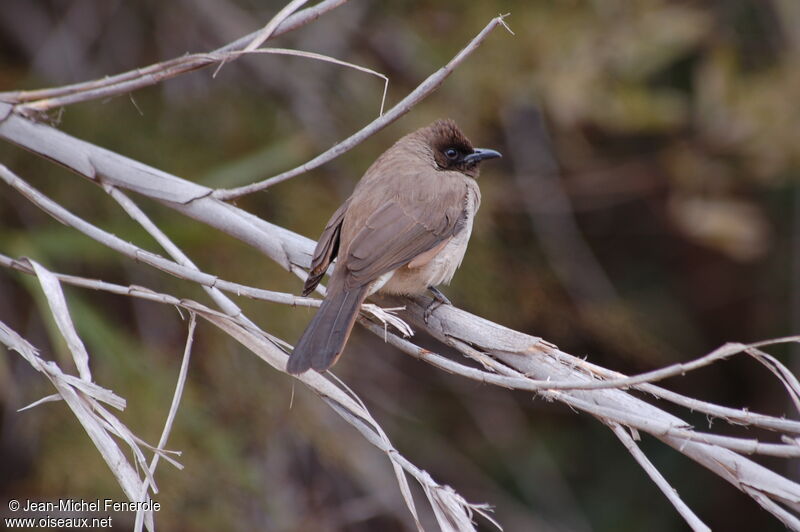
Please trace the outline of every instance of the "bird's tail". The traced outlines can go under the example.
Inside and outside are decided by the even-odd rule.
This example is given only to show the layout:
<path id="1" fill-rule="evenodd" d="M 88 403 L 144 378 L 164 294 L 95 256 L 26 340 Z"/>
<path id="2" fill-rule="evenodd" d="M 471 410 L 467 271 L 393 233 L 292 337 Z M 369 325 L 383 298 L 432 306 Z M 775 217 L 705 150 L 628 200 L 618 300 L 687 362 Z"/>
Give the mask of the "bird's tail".
<path id="1" fill-rule="evenodd" d="M 321 372 L 332 366 L 341 354 L 353 327 L 359 309 L 367 294 L 368 286 L 347 290 L 331 287 L 335 283 L 330 283 L 328 293 L 318 311 L 298 341 L 287 363 L 287 372 L 291 374 L 300 374 L 311 368 Z"/>

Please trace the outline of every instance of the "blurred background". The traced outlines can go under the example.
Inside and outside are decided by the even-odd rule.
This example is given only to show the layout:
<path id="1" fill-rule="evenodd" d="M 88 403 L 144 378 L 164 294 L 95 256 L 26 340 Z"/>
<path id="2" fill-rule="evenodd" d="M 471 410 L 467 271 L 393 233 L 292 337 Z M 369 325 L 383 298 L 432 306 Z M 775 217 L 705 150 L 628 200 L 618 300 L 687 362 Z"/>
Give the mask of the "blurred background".
<path id="1" fill-rule="evenodd" d="M 570 353 L 622 372 L 639 372 L 700 356 L 728 341 L 749 342 L 800 331 L 800 3 L 795 0 L 432 1 L 369 2 L 353 0 L 304 28 L 268 43 L 330 55 L 389 75 L 389 106 L 453 56 L 495 15 L 508 12 L 513 36 L 499 28 L 433 95 L 391 126 L 329 165 L 237 202 L 237 206 L 313 239 L 371 162 L 398 137 L 443 116 L 455 119 L 476 146 L 499 149 L 506 157 L 483 166 L 482 205 L 464 264 L 446 293 L 456 306 L 512 328 L 542 337 Z M 401 453 L 473 502 L 491 502 L 505 530 L 681 531 L 685 523 L 606 427 L 557 404 L 445 374 L 394 350 L 364 331 L 356 330 L 335 372 L 361 396 Z M 200 323 L 185 396 L 167 447 L 183 451 L 184 472 L 162 463 L 158 473 L 161 530 L 247 530 L 413 530 L 387 460 L 312 394 L 207 324 Z M 72 106 L 50 116 L 54 125 L 73 135 L 206 186 L 226 187 L 249 183 L 300 164 L 366 124 L 378 115 L 383 82 L 357 71 L 301 58 L 257 55 L 226 65 L 216 77 L 206 69 L 121 97 Z M 238 0 L 120 1 L 4 0 L 0 14 L 0 90 L 39 88 L 98 78 L 192 52 L 210 51 L 262 26 L 284 3 Z M 72 315 L 90 353 L 96 381 L 128 399 L 122 420 L 146 441 L 157 442 L 171 400 L 188 326 L 174 308 L 66 287 Z M 48 382 L 13 352 L 0 357 L 0 498 L 124 497 L 82 428 L 63 403 L 49 403 L 19 414 L 15 410 L 53 392 Z M 198 288 L 127 260 L 61 225 L 6 188 L 0 195 L 0 253 L 35 258 L 51 270 L 151 288 L 207 302 Z M 203 270 L 240 283 L 299 294 L 301 282 L 246 245 L 146 200 L 142 206 Z M 679 454 L 646 437 L 640 444 L 692 509 L 715 530 L 780 530 L 784 528 L 738 490 Z M 12 145 L 1 144 L 0 161 L 71 210 L 125 239 L 159 252 L 157 245 L 97 187 Z M 778 383 L 761 367 L 743 357 L 664 383 L 676 392 L 773 415 L 796 415 Z M 73 370 L 34 278 L 0 270 L 0 317 L 66 370 Z M 263 328 L 293 343 L 313 311 L 244 300 L 238 302 Z M 794 368 L 800 367 L 800 352 L 777 348 L 770 351 Z M 762 462 L 786 474 L 787 462 Z M 708 421 L 678 412 L 703 428 Z M 120 530 L 130 526 L 129 516 L 119 516 Z"/>

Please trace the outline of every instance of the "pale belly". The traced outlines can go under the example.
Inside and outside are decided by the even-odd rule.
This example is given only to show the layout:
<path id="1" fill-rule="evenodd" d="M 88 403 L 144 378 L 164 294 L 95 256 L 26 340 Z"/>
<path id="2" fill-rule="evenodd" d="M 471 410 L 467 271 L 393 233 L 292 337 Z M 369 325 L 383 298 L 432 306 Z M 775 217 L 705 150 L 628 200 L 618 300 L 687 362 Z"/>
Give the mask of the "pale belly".
<path id="1" fill-rule="evenodd" d="M 471 189 L 466 200 L 467 213 L 464 227 L 446 244 L 444 248 L 427 263 L 417 268 L 411 268 L 404 266 L 383 275 L 376 280 L 370 288 L 369 293 L 381 292 L 389 294 L 406 295 L 423 294 L 429 287 L 449 283 L 462 262 L 471 234 L 474 216 L 477 205 Z"/>

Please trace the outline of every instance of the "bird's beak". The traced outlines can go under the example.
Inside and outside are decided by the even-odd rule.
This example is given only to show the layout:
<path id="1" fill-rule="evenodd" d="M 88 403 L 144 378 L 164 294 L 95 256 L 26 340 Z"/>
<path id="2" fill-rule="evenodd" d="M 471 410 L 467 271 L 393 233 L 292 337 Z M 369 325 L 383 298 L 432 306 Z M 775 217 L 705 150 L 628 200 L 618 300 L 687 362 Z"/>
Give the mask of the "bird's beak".
<path id="1" fill-rule="evenodd" d="M 476 148 L 472 153 L 464 157 L 463 161 L 468 164 L 478 163 L 479 162 L 486 159 L 501 158 L 502 154 L 497 151 L 490 149 L 484 149 Z"/>

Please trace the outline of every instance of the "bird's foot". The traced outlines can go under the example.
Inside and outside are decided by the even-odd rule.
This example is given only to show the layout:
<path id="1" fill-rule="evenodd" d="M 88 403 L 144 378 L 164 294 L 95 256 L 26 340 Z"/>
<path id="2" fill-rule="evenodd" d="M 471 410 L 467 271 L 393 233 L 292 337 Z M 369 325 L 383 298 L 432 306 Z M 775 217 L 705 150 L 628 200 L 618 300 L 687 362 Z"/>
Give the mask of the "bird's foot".
<path id="1" fill-rule="evenodd" d="M 429 319 L 434 311 L 440 306 L 444 304 L 452 306 L 452 304 L 446 296 L 439 290 L 433 286 L 429 286 L 428 289 L 433 296 L 433 300 L 431 302 L 426 308 L 424 312 L 423 318 L 425 323 L 428 324 Z"/>

